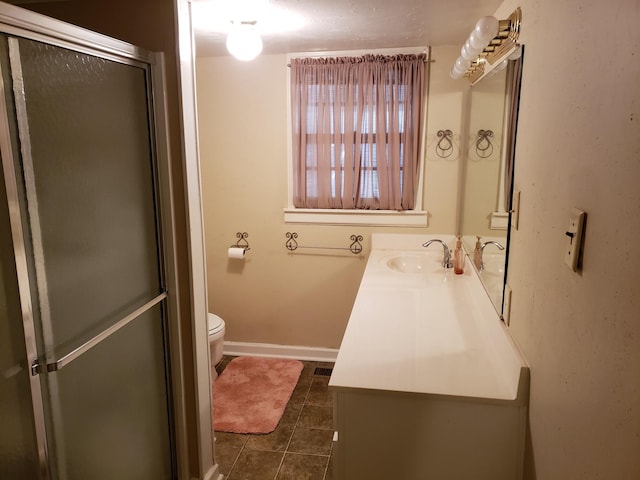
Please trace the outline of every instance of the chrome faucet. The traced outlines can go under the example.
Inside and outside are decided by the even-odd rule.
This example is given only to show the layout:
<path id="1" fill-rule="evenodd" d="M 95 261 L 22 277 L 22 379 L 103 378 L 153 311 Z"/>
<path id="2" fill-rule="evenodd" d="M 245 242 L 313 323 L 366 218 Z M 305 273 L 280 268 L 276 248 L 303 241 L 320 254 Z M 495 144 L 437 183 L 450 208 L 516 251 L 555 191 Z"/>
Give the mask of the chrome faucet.
<path id="1" fill-rule="evenodd" d="M 499 243 L 500 242 L 494 241 L 488 241 L 483 243 L 482 243 L 480 251 L 480 264 L 479 268 L 481 272 L 484 268 L 483 255 L 484 250 L 487 245 L 494 245 L 500 250 L 504 250 L 504 246 Z"/>
<path id="2" fill-rule="evenodd" d="M 435 242 L 439 242 L 443 246 L 444 252 L 444 256 L 442 264 L 444 268 L 448 269 L 453 267 L 450 250 L 446 243 L 439 239 L 432 239 L 421 245 L 426 248 L 430 245 Z"/>

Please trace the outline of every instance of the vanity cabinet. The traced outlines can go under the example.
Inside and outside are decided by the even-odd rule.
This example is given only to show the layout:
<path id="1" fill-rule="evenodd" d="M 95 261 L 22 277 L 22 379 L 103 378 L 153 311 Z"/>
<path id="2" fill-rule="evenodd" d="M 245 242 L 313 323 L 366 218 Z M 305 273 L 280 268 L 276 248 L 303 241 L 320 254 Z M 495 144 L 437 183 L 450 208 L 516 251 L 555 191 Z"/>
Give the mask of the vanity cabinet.
<path id="1" fill-rule="evenodd" d="M 513 480 L 522 478 L 522 461 L 526 416 L 526 406 L 484 402 L 473 399 L 460 399 L 407 393 L 341 389 L 334 392 L 334 422 L 336 433 L 334 447 L 334 480 L 368 479 L 439 480 Z"/>
<path id="2" fill-rule="evenodd" d="M 455 275 L 441 267 L 442 253 L 420 251 L 420 245 L 432 237 L 406 235 L 395 249 L 374 235 L 372 248 L 329 384 L 334 398 L 334 480 L 518 480 L 522 479 L 529 385 L 529 369 L 505 326 L 500 320 L 468 259 L 464 275 Z M 422 267 L 401 272 L 389 266 L 418 263 Z"/>

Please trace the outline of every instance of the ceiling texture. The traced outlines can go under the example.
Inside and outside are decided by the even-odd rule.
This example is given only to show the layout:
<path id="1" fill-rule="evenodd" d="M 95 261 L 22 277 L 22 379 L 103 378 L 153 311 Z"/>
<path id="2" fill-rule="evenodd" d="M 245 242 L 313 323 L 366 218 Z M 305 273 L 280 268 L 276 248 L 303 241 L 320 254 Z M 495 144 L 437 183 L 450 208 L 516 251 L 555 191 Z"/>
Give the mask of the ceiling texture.
<path id="1" fill-rule="evenodd" d="M 297 52 L 323 52 L 345 50 L 368 50 L 388 48 L 463 45 L 479 18 L 493 14 L 503 0 L 191 0 L 193 9 L 196 55 L 200 57 L 229 55 L 225 46 L 227 34 L 231 28 L 233 21 L 254 21 L 263 41 L 263 54 L 283 54 Z M 67 0 L 2 0 L 8 3 L 25 6 L 30 3 L 58 2 Z"/>
<path id="2" fill-rule="evenodd" d="M 456 45 L 462 46 L 480 17 L 493 14 L 503 0 L 269 0 L 232 0 L 236 13 L 230 14 L 225 2 L 230 0 L 193 0 L 194 24 L 196 43 L 196 53 L 198 57 L 228 55 L 225 46 L 226 34 L 231 27 L 231 15 L 242 21 L 256 21 L 255 27 L 261 35 L 263 42 L 263 54 L 280 54 L 296 52 L 320 52 L 344 50 L 366 50 L 387 48 Z M 284 20 L 278 23 L 272 20 L 269 14 L 255 4 L 264 2 Z M 245 7 L 243 13 L 237 14 L 239 4 Z"/>

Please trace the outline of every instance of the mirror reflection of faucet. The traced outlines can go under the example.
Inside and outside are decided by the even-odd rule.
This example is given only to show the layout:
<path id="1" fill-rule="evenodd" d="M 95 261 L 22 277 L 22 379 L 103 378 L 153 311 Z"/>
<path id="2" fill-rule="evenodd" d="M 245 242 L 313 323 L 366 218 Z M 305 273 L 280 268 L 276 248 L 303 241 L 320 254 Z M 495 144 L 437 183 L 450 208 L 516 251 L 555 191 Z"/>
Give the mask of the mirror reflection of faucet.
<path id="1" fill-rule="evenodd" d="M 481 236 L 476 236 L 477 240 L 476 241 L 474 252 L 474 263 L 479 272 L 484 270 L 484 266 L 483 257 L 484 250 L 487 245 L 492 245 L 496 246 L 500 250 L 504 250 L 505 247 L 497 241 L 489 241 L 481 243 Z"/>
<path id="2" fill-rule="evenodd" d="M 449 269 L 453 267 L 453 263 L 452 263 L 450 250 L 446 243 L 439 239 L 432 239 L 421 245 L 426 248 L 430 245 L 435 242 L 439 242 L 443 246 L 444 252 L 444 256 L 442 264 L 445 269 Z"/>

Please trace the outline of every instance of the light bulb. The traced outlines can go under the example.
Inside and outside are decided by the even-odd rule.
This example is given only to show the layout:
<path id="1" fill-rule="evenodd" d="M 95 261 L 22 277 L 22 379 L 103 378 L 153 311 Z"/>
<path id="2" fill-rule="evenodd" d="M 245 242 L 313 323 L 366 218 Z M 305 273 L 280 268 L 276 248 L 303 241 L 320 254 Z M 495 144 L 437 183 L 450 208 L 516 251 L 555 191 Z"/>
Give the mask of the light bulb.
<path id="1" fill-rule="evenodd" d="M 478 33 L 474 29 L 471 33 L 468 40 L 469 44 L 472 48 L 476 50 L 481 51 L 488 45 L 488 42 L 485 42 Z"/>
<path id="2" fill-rule="evenodd" d="M 495 67 L 495 71 L 499 72 L 499 71 L 503 70 L 507 67 L 509 59 L 504 59 L 502 62 Z"/>
<path id="3" fill-rule="evenodd" d="M 455 63 L 455 67 L 459 70 L 463 71 L 464 72 L 470 67 L 471 63 L 472 62 L 462 57 L 458 57 L 458 58 Z"/>
<path id="4" fill-rule="evenodd" d="M 452 78 L 457 79 L 461 78 L 466 72 L 471 62 L 466 60 L 461 57 L 459 57 L 454 64 L 451 69 L 450 74 Z"/>
<path id="5" fill-rule="evenodd" d="M 480 51 L 472 48 L 468 39 L 467 41 L 463 46 L 461 49 L 461 57 L 467 60 L 472 61 L 477 57 L 480 52 Z"/>
<path id="6" fill-rule="evenodd" d="M 254 29 L 254 25 L 246 23 L 240 23 L 233 28 L 227 37 L 226 44 L 227 49 L 236 59 L 243 61 L 249 61 L 254 59 L 261 53 L 263 46 L 261 38 L 257 31 Z"/>
<path id="7" fill-rule="evenodd" d="M 475 27 L 473 32 L 478 38 L 478 40 L 483 42 L 484 46 L 488 45 L 493 38 L 498 34 L 499 28 L 499 21 L 495 17 L 491 16 L 485 16 L 480 19 L 477 23 Z"/>
<path id="8" fill-rule="evenodd" d="M 461 72 L 457 70 L 455 65 L 451 68 L 450 72 L 450 76 L 454 79 L 456 80 L 462 78 L 462 77 L 464 74 L 464 72 Z"/>
<path id="9" fill-rule="evenodd" d="M 517 60 L 522 54 L 522 49 L 521 45 L 518 45 L 513 52 L 507 58 L 510 60 Z"/>

